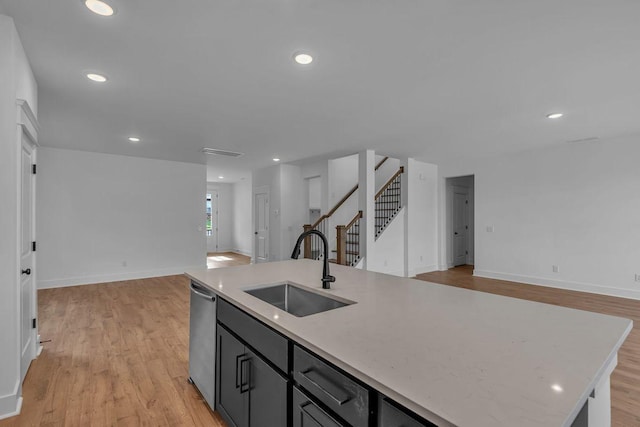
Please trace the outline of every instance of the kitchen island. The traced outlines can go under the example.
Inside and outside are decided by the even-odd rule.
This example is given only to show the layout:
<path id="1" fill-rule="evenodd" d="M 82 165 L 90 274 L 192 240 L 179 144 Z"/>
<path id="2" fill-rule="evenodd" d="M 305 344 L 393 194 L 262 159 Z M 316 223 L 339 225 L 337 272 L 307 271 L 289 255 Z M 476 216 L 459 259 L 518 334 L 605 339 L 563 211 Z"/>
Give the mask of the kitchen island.
<path id="1" fill-rule="evenodd" d="M 631 320 L 365 271 L 332 264 L 336 281 L 329 290 L 321 289 L 322 262 L 299 260 L 208 270 L 197 270 L 186 272 L 192 280 L 214 292 L 222 299 L 300 346 L 302 350 L 318 356 L 387 398 L 438 426 L 571 426 L 577 418 L 588 417 L 588 425 L 598 427 L 610 425 L 609 377 L 616 364 L 618 350 L 632 328 Z M 246 292 L 260 286 L 288 282 L 351 304 L 305 317 L 294 316 Z"/>

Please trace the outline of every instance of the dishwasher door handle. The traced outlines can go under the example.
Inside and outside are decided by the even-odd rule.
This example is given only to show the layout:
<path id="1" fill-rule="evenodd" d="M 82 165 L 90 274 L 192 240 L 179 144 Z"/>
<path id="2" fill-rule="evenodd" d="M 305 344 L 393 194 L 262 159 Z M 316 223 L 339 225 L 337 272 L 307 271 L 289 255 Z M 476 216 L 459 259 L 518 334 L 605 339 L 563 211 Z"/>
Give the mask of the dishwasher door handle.
<path id="1" fill-rule="evenodd" d="M 194 286 L 193 283 L 190 286 L 191 292 L 200 297 L 211 301 L 215 301 L 215 296 L 206 294 Z"/>

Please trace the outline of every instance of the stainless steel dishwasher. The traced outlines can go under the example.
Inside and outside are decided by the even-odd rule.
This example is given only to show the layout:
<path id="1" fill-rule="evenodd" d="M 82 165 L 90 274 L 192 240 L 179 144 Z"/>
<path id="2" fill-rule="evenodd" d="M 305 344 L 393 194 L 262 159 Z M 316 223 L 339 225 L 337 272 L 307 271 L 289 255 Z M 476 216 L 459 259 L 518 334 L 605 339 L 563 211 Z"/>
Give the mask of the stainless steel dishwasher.
<path id="1" fill-rule="evenodd" d="M 216 296 L 210 291 L 191 281 L 190 310 L 189 363 L 189 382 L 196 386 L 212 410 L 215 410 L 215 367 L 216 333 Z"/>

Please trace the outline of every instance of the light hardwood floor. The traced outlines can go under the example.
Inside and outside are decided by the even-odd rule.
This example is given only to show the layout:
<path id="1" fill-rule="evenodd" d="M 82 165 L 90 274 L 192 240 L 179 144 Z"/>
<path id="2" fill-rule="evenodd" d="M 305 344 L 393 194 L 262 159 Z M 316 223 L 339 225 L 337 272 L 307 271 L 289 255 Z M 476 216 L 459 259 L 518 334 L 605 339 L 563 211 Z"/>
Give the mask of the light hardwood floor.
<path id="1" fill-rule="evenodd" d="M 640 301 L 592 294 L 490 279 L 486 279 L 472 276 L 473 266 L 462 266 L 445 271 L 422 274 L 416 277 L 422 280 L 534 301 L 617 316 L 633 320 L 634 327 L 618 354 L 618 365 L 611 377 L 612 419 L 612 425 L 618 427 L 640 427 Z"/>
<path id="2" fill-rule="evenodd" d="M 185 275 L 63 288 L 39 291 L 40 334 L 43 340 L 52 340 L 44 345 L 44 351 L 33 363 L 27 375 L 23 391 L 24 403 L 20 416 L 0 421 L 0 427 L 20 426 L 226 426 L 217 415 L 211 412 L 188 381 L 189 282 Z"/>
<path id="3" fill-rule="evenodd" d="M 207 254 L 207 262 L 208 268 L 213 268 L 228 267 L 232 266 L 249 264 L 251 260 L 251 257 L 239 254 L 232 252 L 213 252 Z"/>
<path id="4" fill-rule="evenodd" d="M 20 416 L 0 421 L 0 427 L 35 426 L 226 426 L 217 413 L 212 413 L 192 386 L 188 384 L 188 326 L 189 300 L 188 279 L 183 276 L 164 277 L 39 291 L 40 329 L 43 340 L 53 340 L 44 344 L 45 350 L 32 365 L 24 385 L 24 405 Z M 470 266 L 420 275 L 419 279 L 488 292 L 631 318 L 640 326 L 640 301 L 636 301 L 472 277 Z M 619 364 L 612 377 L 613 426 L 640 427 L 640 334 L 635 327 L 619 354 Z"/>

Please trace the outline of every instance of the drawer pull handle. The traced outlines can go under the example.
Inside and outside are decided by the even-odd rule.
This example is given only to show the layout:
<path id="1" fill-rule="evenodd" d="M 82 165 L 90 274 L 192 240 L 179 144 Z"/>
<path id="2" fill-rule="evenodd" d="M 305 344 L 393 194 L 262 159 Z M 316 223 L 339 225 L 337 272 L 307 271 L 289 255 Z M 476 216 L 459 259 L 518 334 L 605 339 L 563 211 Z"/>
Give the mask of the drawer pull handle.
<path id="1" fill-rule="evenodd" d="M 250 390 L 251 382 L 251 358 L 245 358 L 240 361 L 240 393 L 243 394 Z M 245 361 L 248 365 L 246 382 L 245 379 Z"/>
<path id="2" fill-rule="evenodd" d="M 341 406 L 350 400 L 349 396 L 314 370 L 310 369 L 299 373 L 304 379 L 319 389 L 338 405 Z"/>
<path id="3" fill-rule="evenodd" d="M 241 387 L 242 383 L 241 373 L 239 367 L 239 360 L 247 355 L 245 354 L 241 354 L 236 356 L 235 365 L 235 388 L 237 389 Z M 240 373 L 240 381 L 239 380 L 239 371 Z"/>
<path id="4" fill-rule="evenodd" d="M 191 284 L 190 288 L 192 293 L 200 297 L 208 300 L 215 301 L 215 296 L 206 294 L 199 288 Z"/>

